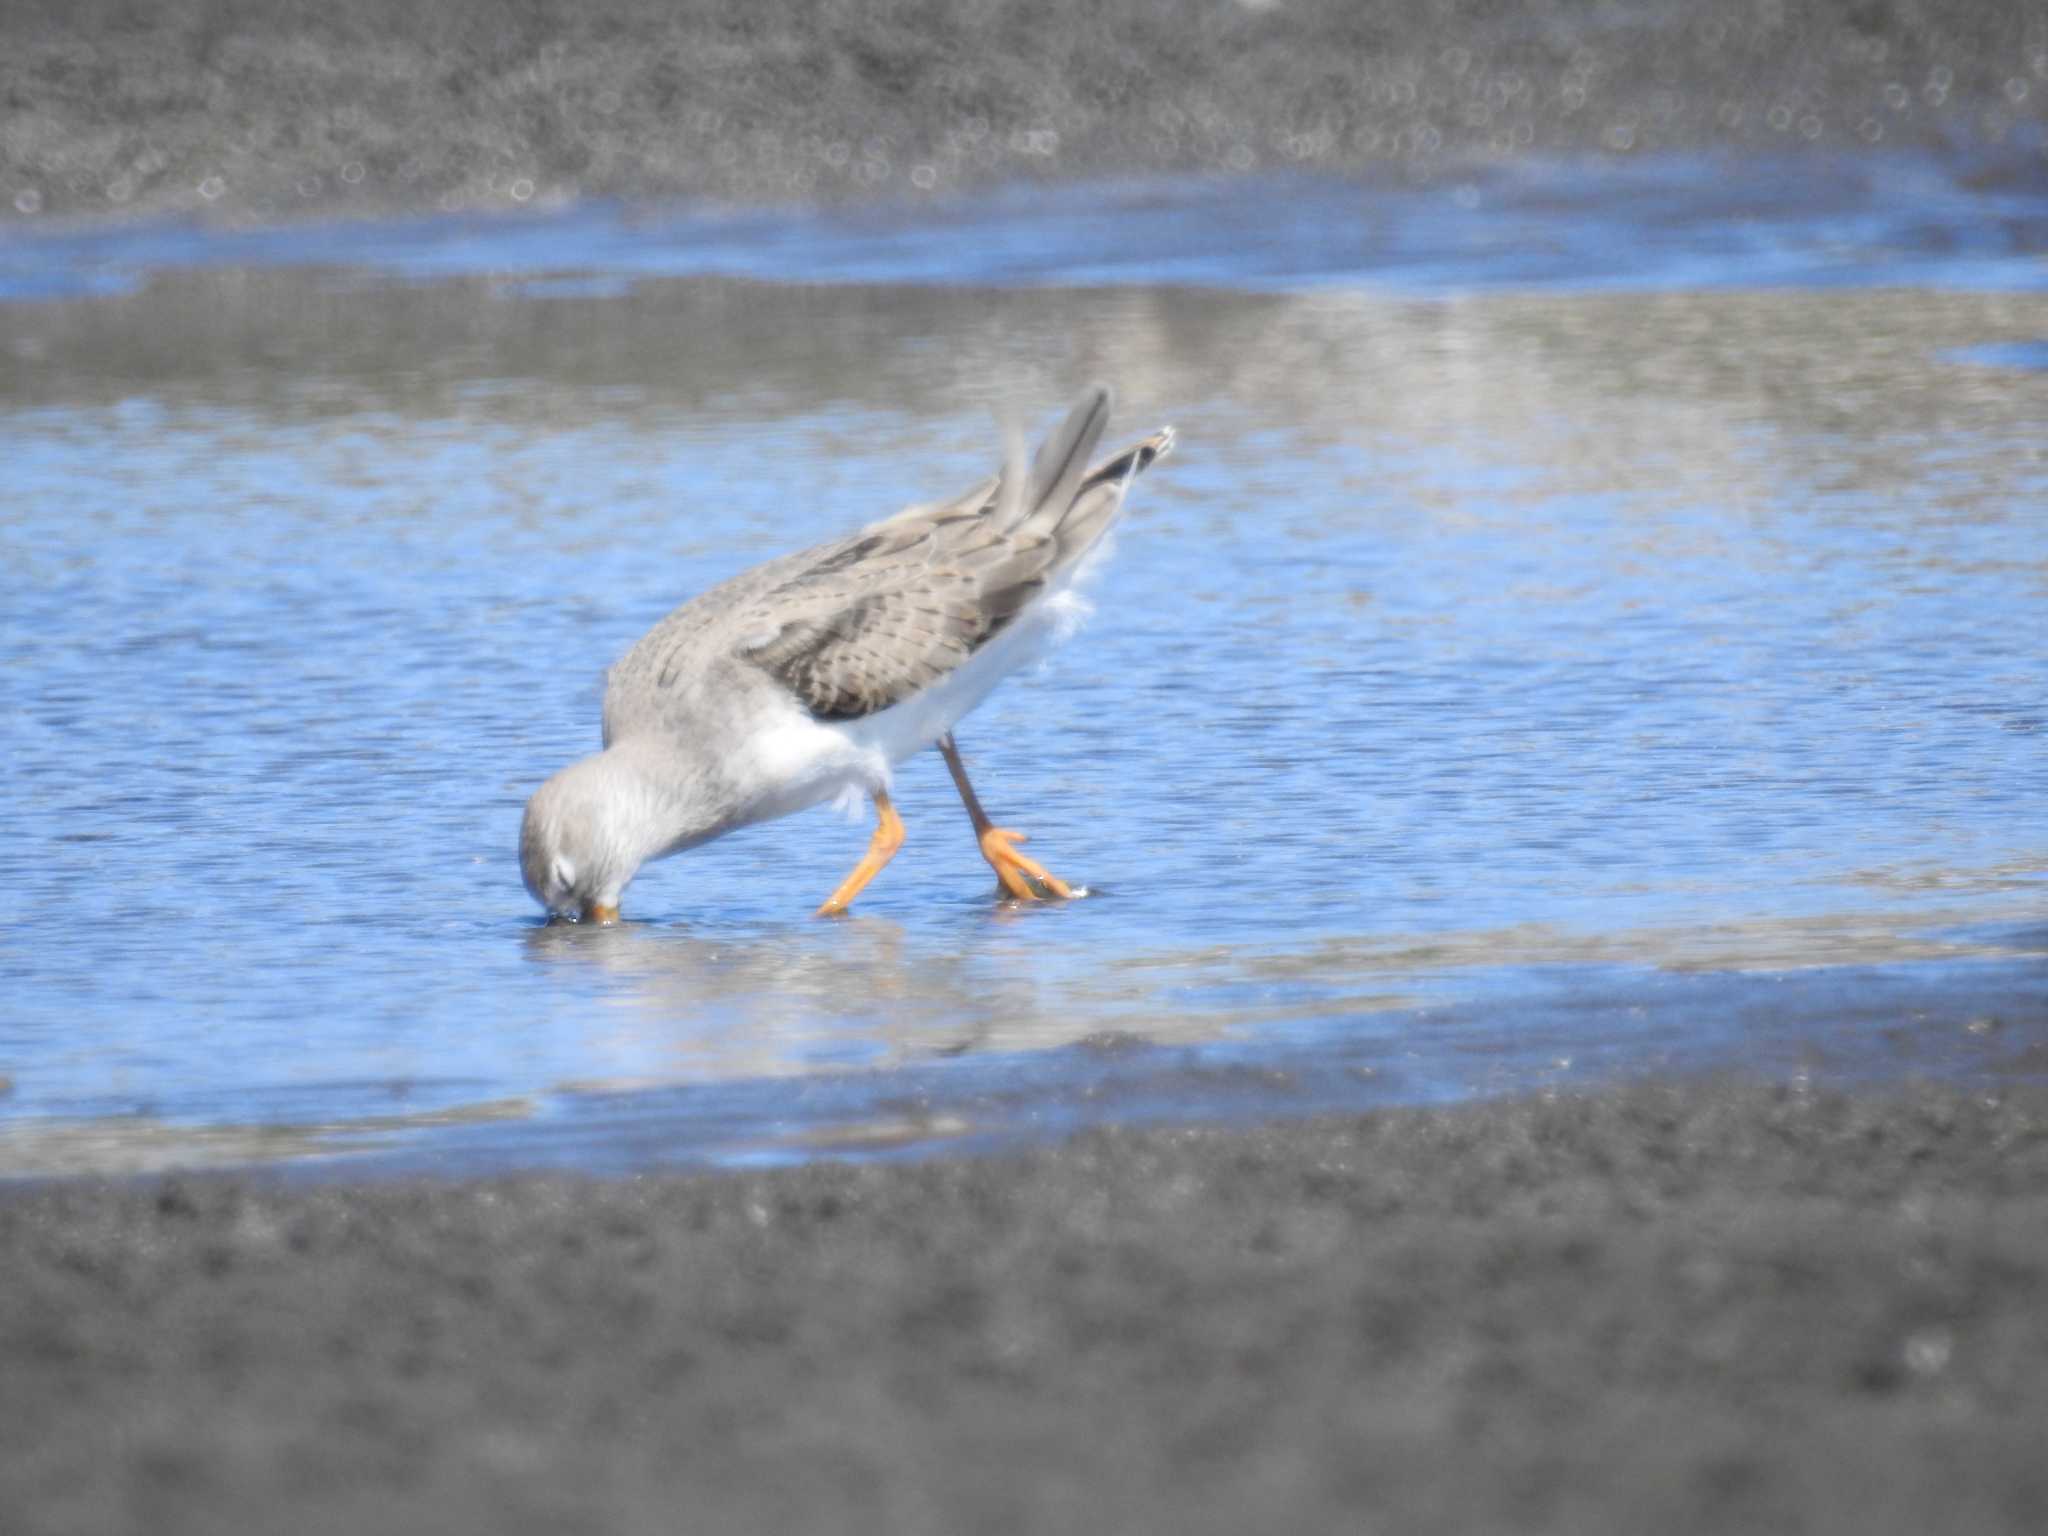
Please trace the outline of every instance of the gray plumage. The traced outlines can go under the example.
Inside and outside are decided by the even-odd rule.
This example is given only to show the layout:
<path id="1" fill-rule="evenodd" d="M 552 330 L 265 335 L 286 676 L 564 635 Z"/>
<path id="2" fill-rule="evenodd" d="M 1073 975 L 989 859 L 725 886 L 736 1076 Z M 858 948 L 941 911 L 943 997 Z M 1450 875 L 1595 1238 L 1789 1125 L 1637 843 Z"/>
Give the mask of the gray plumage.
<path id="1" fill-rule="evenodd" d="M 603 708 L 603 752 L 560 773 L 532 797 L 522 830 L 522 867 L 529 889 L 551 909 L 571 901 L 609 909 L 641 863 L 852 789 L 885 787 L 890 765 L 938 738 L 1052 634 L 1051 608 L 1112 524 L 1130 480 L 1172 447 L 1168 428 L 1090 471 L 1086 466 L 1109 420 L 1111 393 L 1099 385 L 1086 392 L 1026 468 L 1014 452 L 1002 473 L 955 499 L 913 507 L 849 535 L 744 571 L 670 613 L 610 670 Z"/>
<path id="2" fill-rule="evenodd" d="M 610 673 L 605 709 L 606 739 L 664 715 L 672 688 L 691 669 L 733 658 L 752 663 L 791 691 L 817 719 L 850 721 L 897 703 L 956 668 L 1045 590 L 1049 580 L 1092 548 L 1120 504 L 1125 482 L 1166 450 L 1164 437 L 1147 441 L 1084 477 L 1086 461 L 1107 426 L 1110 392 L 1099 386 L 1089 392 L 1042 447 L 1029 470 L 1027 486 L 1011 492 L 1014 467 L 951 501 L 913 507 L 847 536 L 745 571 L 676 610 L 652 630 Z"/>

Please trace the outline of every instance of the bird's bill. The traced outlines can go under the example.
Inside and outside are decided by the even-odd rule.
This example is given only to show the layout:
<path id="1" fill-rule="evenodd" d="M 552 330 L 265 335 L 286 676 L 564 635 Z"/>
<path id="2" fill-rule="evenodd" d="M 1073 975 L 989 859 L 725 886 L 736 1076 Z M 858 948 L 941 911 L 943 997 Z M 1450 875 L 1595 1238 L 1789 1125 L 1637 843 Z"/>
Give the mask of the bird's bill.
<path id="1" fill-rule="evenodd" d="M 580 920 L 608 926 L 619 921 L 619 909 L 615 906 L 594 902 L 583 904 Z"/>

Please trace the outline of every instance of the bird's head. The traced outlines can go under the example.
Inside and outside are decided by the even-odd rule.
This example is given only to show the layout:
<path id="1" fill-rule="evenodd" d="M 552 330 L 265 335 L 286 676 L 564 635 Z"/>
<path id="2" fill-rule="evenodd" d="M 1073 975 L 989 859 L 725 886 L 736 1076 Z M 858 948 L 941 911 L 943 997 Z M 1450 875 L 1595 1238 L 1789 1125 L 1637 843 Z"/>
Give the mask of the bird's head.
<path id="1" fill-rule="evenodd" d="M 613 764 L 602 754 L 578 762 L 554 775 L 533 794 L 526 807 L 520 837 L 521 872 L 528 890 L 550 913 L 603 923 L 617 921 L 620 896 L 646 856 L 638 851 L 643 842 L 632 825 L 633 796 L 621 796 Z"/>

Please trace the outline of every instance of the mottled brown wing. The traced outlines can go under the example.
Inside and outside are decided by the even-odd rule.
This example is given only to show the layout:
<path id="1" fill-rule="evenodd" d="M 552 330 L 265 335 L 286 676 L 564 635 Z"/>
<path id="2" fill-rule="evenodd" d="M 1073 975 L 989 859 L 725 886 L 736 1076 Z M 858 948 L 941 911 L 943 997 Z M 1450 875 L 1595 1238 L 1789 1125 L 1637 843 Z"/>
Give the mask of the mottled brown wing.
<path id="1" fill-rule="evenodd" d="M 899 703 L 959 666 L 1045 590 L 1049 581 L 1101 537 L 1130 477 L 1165 449 L 1168 438 L 1154 439 L 1089 475 L 1085 466 L 1107 423 L 1110 394 L 1099 386 L 1084 396 L 1026 469 L 1017 465 L 954 502 L 912 509 L 811 553 L 754 603 L 740 653 L 788 687 L 820 720 L 856 719 Z"/>
<path id="2" fill-rule="evenodd" d="M 753 638 L 740 652 L 794 693 L 813 716 L 830 720 L 854 719 L 890 707 L 935 682 L 960 664 L 1042 590 L 1057 548 L 1043 536 L 1006 544 L 988 539 L 986 509 L 882 526 L 819 549 L 817 563 L 762 596 Z"/>

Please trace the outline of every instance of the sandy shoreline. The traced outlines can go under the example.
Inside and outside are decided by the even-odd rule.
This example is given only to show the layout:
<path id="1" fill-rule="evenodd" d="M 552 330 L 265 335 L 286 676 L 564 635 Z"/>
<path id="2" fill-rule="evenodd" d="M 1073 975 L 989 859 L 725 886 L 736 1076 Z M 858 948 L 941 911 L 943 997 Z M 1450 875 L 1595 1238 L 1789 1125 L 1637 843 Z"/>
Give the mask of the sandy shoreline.
<path id="1" fill-rule="evenodd" d="M 2047 1496 L 2048 1091 L 1921 1088 L 1854 1097 L 1707 1083 L 1229 1131 L 1099 1132 L 1027 1157 L 601 1181 L 539 1178 L 306 1188 L 231 1179 L 62 1184 L 0 1193 L 0 1503 L 12 1533 L 223 1530 L 662 1531 L 685 1528 L 915 1531 L 1353 1529 L 1981 1531 L 2034 1529 Z"/>
<path id="2" fill-rule="evenodd" d="M 2048 89 L 2048 30 L 2018 7 L 1982 0 L 1930 7 L 1894 0 L 1825 0 L 1817 5 L 1609 8 L 1293 0 L 1288 3 L 929 5 L 907 0 L 825 10 L 788 0 L 739 7 L 630 0 L 441 5 L 381 0 L 339 6 L 191 0 L 139 7 L 111 0 L 25 0 L 0 18 L 0 226 L 81 217 L 195 215 L 243 223 L 419 209 L 512 209 L 595 197 L 766 200 L 927 197 L 1006 181 L 1179 173 L 1418 173 L 1475 159 L 1699 149 L 1850 152 L 1967 142 L 2038 152 Z"/>

